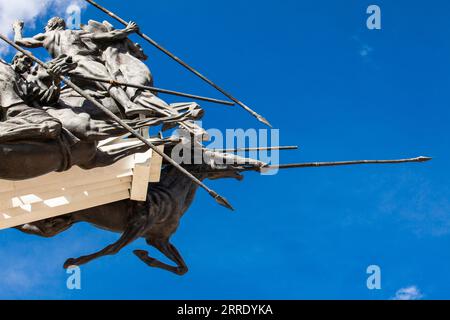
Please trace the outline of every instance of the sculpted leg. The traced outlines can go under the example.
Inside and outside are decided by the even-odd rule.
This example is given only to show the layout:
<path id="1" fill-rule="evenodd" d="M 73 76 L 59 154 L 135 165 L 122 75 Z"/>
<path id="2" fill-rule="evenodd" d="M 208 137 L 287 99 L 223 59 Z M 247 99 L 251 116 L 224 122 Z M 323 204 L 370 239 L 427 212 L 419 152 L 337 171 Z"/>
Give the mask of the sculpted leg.
<path id="1" fill-rule="evenodd" d="M 86 142 L 97 142 L 111 137 L 123 135 L 128 132 L 128 131 L 119 125 L 111 121 L 96 120 L 92 119 L 90 115 L 84 112 L 80 113 L 75 112 L 73 109 L 69 108 L 56 109 L 50 108 L 46 111 L 52 116 L 60 121 L 64 127 L 80 140 Z M 126 121 L 132 126 L 138 121 Z"/>
<path id="2" fill-rule="evenodd" d="M 163 100 L 156 96 L 152 93 L 147 91 L 140 91 L 138 90 L 133 98 L 135 103 L 146 108 L 153 110 L 154 114 L 160 116 L 175 116 L 179 113 L 172 108 Z"/>
<path id="3" fill-rule="evenodd" d="M 178 265 L 176 266 L 171 266 L 151 257 L 148 256 L 148 252 L 143 250 L 135 250 L 134 253 L 136 256 L 149 266 L 162 269 L 174 273 L 178 275 L 183 275 L 188 272 L 188 268 L 181 255 L 175 247 L 167 240 L 161 241 L 163 240 L 153 241 L 149 239 L 147 241 L 148 244 L 153 246 L 156 248 L 168 258 L 173 261 Z"/>
<path id="4" fill-rule="evenodd" d="M 123 234 L 117 242 L 108 246 L 102 250 L 98 252 L 93 254 L 80 257 L 75 259 L 73 258 L 68 259 L 64 264 L 64 268 L 68 268 L 71 266 L 79 266 L 106 255 L 113 255 L 119 252 L 123 248 L 138 238 L 139 233 L 141 230 L 141 228 L 133 227 L 123 233 Z"/>
<path id="5" fill-rule="evenodd" d="M 26 105 L 18 105 L 9 108 L 6 112 L 5 116 L 6 120 L 0 123 L 0 143 L 22 140 L 40 140 L 55 139 L 60 136 L 62 124 L 43 110 L 32 108 Z"/>
<path id="6" fill-rule="evenodd" d="M 108 246 L 102 250 L 96 253 L 84 256 L 74 259 L 72 258 L 67 260 L 64 265 L 64 268 L 67 268 L 71 266 L 79 266 L 87 263 L 95 259 L 108 255 L 113 255 L 117 253 L 126 246 L 135 240 L 139 238 L 144 230 L 147 223 L 147 211 L 146 203 L 141 203 L 135 202 L 133 208 L 131 208 L 136 214 L 133 220 L 129 224 L 125 231 L 122 235 L 118 241 Z"/>
<path id="7" fill-rule="evenodd" d="M 108 90 L 110 94 L 125 110 L 125 114 L 128 116 L 134 116 L 139 114 L 150 115 L 153 111 L 149 109 L 142 106 L 140 106 L 131 101 L 127 94 L 126 93 L 122 88 L 114 86 L 110 87 Z"/>
<path id="8" fill-rule="evenodd" d="M 116 102 L 122 106 L 125 111 L 126 115 L 131 117 L 139 114 L 143 114 L 148 115 L 152 111 L 145 108 L 134 103 L 130 98 L 124 89 L 121 87 L 99 82 L 96 82 L 96 86 L 101 90 L 108 91 L 110 95 Z M 89 59 L 78 59 L 78 65 L 76 70 L 72 72 L 72 75 L 77 76 L 91 76 L 95 78 L 106 79 L 110 79 L 111 77 L 106 67 L 102 64 L 93 60 Z"/>

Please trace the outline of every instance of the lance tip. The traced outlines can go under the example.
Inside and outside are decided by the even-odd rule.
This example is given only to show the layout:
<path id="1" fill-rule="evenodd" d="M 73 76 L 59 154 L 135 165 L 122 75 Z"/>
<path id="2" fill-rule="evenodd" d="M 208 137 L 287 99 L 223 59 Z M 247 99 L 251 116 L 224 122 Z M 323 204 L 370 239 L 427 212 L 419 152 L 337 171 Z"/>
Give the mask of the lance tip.
<path id="1" fill-rule="evenodd" d="M 432 160 L 432 159 L 431 157 L 421 156 L 415 159 L 419 162 L 426 162 Z"/>
<path id="2" fill-rule="evenodd" d="M 273 128 L 273 127 L 268 121 L 268 120 L 263 117 L 264 116 L 258 115 L 257 118 L 258 120 L 266 125 L 271 128 Z"/>
<path id="3" fill-rule="evenodd" d="M 218 194 L 215 198 L 216 202 L 225 207 L 231 210 L 231 211 L 235 211 L 235 210 L 232 205 L 228 202 L 228 200 L 223 197 L 219 195 Z"/>

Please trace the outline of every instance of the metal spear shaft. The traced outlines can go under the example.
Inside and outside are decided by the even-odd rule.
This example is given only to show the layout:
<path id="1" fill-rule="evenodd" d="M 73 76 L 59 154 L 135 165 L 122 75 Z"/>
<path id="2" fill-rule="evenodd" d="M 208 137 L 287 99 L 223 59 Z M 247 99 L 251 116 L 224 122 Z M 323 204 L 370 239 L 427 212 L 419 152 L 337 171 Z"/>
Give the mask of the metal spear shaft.
<path id="1" fill-rule="evenodd" d="M 70 76 L 82 80 L 86 80 L 98 82 L 107 83 L 118 86 L 130 87 L 148 91 L 156 92 L 166 94 L 179 96 L 189 98 L 196 100 L 200 100 L 209 102 L 231 106 L 235 106 L 235 103 L 218 99 L 206 97 L 185 93 L 154 87 L 122 82 L 111 79 L 104 79 L 87 76 L 72 75 Z"/>
<path id="2" fill-rule="evenodd" d="M 263 151 L 274 151 L 293 150 L 297 150 L 299 146 L 277 146 L 273 147 L 265 147 L 245 148 L 225 149 L 211 149 L 211 151 L 218 152 L 229 153 L 242 152 Z"/>
<path id="3" fill-rule="evenodd" d="M 197 178 L 186 170 L 154 145 L 112 112 L 86 93 L 69 79 L 61 75 L 57 75 L 58 77 L 79 94 L 92 103 L 128 131 L 159 155 L 170 164 L 177 168 L 182 173 L 185 175 L 200 187 L 207 191 L 219 204 L 232 210 L 234 210 L 230 203 L 216 192 L 208 187 Z M 28 57 L 47 70 L 48 68 L 46 64 L 27 51 L 21 48 L 2 34 L 0 32 L 0 39 L 1 39 Z"/>
<path id="4" fill-rule="evenodd" d="M 319 162 L 303 163 L 293 164 L 277 165 L 269 166 L 261 168 L 262 170 L 281 169 L 305 168 L 310 167 L 319 167 L 342 166 L 356 165 L 377 164 L 395 164 L 415 162 L 427 162 L 433 159 L 429 157 L 425 157 L 421 156 L 421 157 L 412 158 L 408 159 L 386 160 L 358 160 L 352 161 L 330 162 Z"/>
<path id="5" fill-rule="evenodd" d="M 177 92 L 169 90 L 151 87 L 132 84 L 121 82 L 111 79 L 103 79 L 87 76 L 82 76 L 78 75 L 72 76 L 70 76 L 82 80 L 94 81 L 99 82 L 108 83 L 112 85 L 127 86 L 145 90 L 154 91 L 182 96 L 200 100 L 203 100 L 211 102 L 231 105 L 235 104 L 231 102 L 214 99 L 193 95 Z M 159 113 L 165 116 L 169 116 L 170 115 L 167 111 L 160 108 L 161 109 L 155 110 Z M 188 131 L 190 131 L 189 127 L 183 122 L 179 122 L 179 125 Z"/>
<path id="6" fill-rule="evenodd" d="M 185 68 L 206 82 L 220 92 L 240 106 L 260 121 L 270 127 L 272 127 L 268 120 L 256 112 L 239 100 L 226 91 L 208 78 L 189 65 L 178 57 L 163 47 L 151 38 L 145 34 L 138 30 L 137 34 L 161 51 L 177 62 Z M 109 10 L 98 4 L 92 0 L 85 0 L 89 3 L 124 25 L 128 25 L 128 22 L 126 21 Z"/>
<path id="7" fill-rule="evenodd" d="M 388 160 L 357 160 L 353 161 L 331 162 L 317 162 L 303 163 L 291 164 L 275 165 L 263 167 L 258 167 L 247 165 L 243 165 L 242 167 L 234 168 L 229 168 L 221 170 L 219 169 L 215 170 L 199 171 L 204 173 L 213 172 L 228 172 L 239 171 L 237 172 L 255 171 L 262 172 L 277 169 L 290 169 L 301 168 L 320 167 L 343 166 L 357 165 L 376 164 L 396 164 L 416 162 L 427 162 L 433 159 L 429 157 L 425 157 L 421 156 L 421 157 L 412 158 L 408 159 Z"/>

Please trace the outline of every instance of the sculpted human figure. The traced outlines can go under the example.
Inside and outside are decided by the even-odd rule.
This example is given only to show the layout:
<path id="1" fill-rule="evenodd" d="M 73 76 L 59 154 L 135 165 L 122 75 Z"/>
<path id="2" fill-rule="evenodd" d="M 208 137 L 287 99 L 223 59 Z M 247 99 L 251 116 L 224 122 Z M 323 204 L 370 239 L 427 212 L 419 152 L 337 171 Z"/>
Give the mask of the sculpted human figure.
<path id="1" fill-rule="evenodd" d="M 112 41 L 96 41 L 102 51 L 101 55 L 107 69 L 112 78 L 117 81 L 142 85 L 147 86 L 153 86 L 154 82 L 153 77 L 149 69 L 144 62 L 147 58 L 141 47 L 127 38 Z M 164 101 L 149 91 L 143 91 L 135 88 L 127 87 L 126 91 L 128 95 L 135 103 L 147 106 L 148 108 L 169 109 L 169 105 Z M 102 34 L 115 32 L 114 26 L 105 21 L 101 23 L 93 20 L 89 20 L 88 25 L 83 26 L 82 29 L 89 33 Z M 146 97 L 145 101 L 142 100 L 142 96 Z"/>
<path id="2" fill-rule="evenodd" d="M 127 131 L 119 125 L 110 121 L 98 120 L 92 119 L 90 115 L 84 112 L 65 106 L 59 106 L 59 100 L 60 86 L 59 79 L 51 76 L 45 69 L 38 65 L 32 66 L 30 59 L 20 52 L 13 57 L 13 67 L 16 65 L 23 65 L 18 61 L 26 61 L 28 62 L 16 70 L 26 82 L 38 88 L 43 94 L 45 101 L 41 100 L 42 107 L 35 101 L 32 102 L 36 108 L 41 108 L 46 111 L 49 115 L 59 120 L 64 128 L 76 137 L 82 141 L 89 142 L 99 141 L 110 137 L 126 133 Z M 56 72 L 75 69 L 76 65 L 72 62 L 71 57 L 61 56 L 52 61 L 53 69 Z M 134 121 L 126 121 L 130 124 L 134 124 Z"/>
<path id="3" fill-rule="evenodd" d="M 151 72 L 148 67 L 144 62 L 147 58 L 139 44 L 133 43 L 129 38 L 114 40 L 116 41 L 97 42 L 102 50 L 102 58 L 109 73 L 114 80 L 121 82 L 135 84 L 143 86 L 154 86 L 154 79 Z M 181 113 L 185 113 L 183 127 L 192 133 L 206 134 L 199 127 L 191 121 L 200 119 L 203 115 L 203 111 L 197 103 L 176 103 L 170 105 L 150 91 L 127 87 L 126 92 L 131 100 L 135 103 L 139 105 L 152 110 L 155 116 L 171 116 L 177 118 Z M 101 34 L 110 33 L 115 31 L 114 27 L 106 20 L 102 23 L 92 20 L 86 25 L 81 28 L 87 32 Z M 164 130 L 173 127 L 177 123 L 172 121 L 171 123 L 167 122 Z"/>
<path id="4" fill-rule="evenodd" d="M 13 66 L 0 59 L 0 98 L 1 116 L 2 120 L 0 123 L 0 143 L 19 140 L 36 140 L 57 139 L 60 135 L 62 128 L 60 121 L 50 115 L 42 109 L 30 106 L 37 102 L 45 104 L 50 104 L 58 100 L 58 91 L 53 87 L 47 90 L 42 90 L 37 86 L 26 81 L 17 71 L 27 70 L 32 65 L 32 61 L 26 57 L 15 58 Z"/>
<path id="5" fill-rule="evenodd" d="M 73 63 L 67 63 L 67 57 L 60 57 L 48 63 L 50 73 L 38 69 L 30 73 L 33 62 L 25 55 L 19 54 L 14 57 L 12 66 L 0 59 L 0 109 L 2 120 L 0 126 L 0 179 L 13 180 L 29 179 L 55 171 L 65 171 L 76 165 L 84 169 L 89 169 L 108 166 L 130 155 L 149 150 L 146 145 L 121 146 L 105 151 L 97 148 L 97 141 L 95 135 L 103 132 L 93 132 L 92 136 L 85 134 L 88 139 L 79 139 L 64 126 L 71 120 L 80 123 L 79 119 L 85 115 L 75 113 L 68 115 L 57 114 L 62 110 L 57 109 L 60 86 L 58 74 L 65 74 L 74 68 Z M 108 131 L 111 136 L 120 136 L 127 131 L 113 126 L 114 132 Z M 83 132 L 86 128 L 77 128 L 73 125 L 68 128 L 81 130 L 73 132 Z M 153 142 L 159 144 L 166 142 L 162 140 Z M 49 110 L 55 112 L 54 116 L 49 114 Z M 92 123 L 88 119 L 85 123 Z M 62 116 L 58 120 L 56 116 Z"/>
<path id="6" fill-rule="evenodd" d="M 15 22 L 13 26 L 15 35 L 14 39 L 16 44 L 29 48 L 33 48 L 44 47 L 53 58 L 63 55 L 71 56 L 78 67 L 72 73 L 73 75 L 88 76 L 110 80 L 111 76 L 101 59 L 101 53 L 98 48 L 98 43 L 102 43 L 125 39 L 128 35 L 137 31 L 138 27 L 134 22 L 130 22 L 128 26 L 124 29 L 101 33 L 91 33 L 81 30 L 67 30 L 65 20 L 59 17 L 55 17 L 49 20 L 44 32 L 29 38 L 23 38 L 23 22 L 19 21 Z M 131 101 L 127 94 L 121 87 L 108 85 L 103 83 L 95 83 L 100 90 L 108 91 L 111 96 L 124 108 L 126 115 L 131 116 L 138 114 L 148 114 L 150 111 L 146 108 L 138 105 Z M 73 82 L 77 82 L 75 77 Z"/>

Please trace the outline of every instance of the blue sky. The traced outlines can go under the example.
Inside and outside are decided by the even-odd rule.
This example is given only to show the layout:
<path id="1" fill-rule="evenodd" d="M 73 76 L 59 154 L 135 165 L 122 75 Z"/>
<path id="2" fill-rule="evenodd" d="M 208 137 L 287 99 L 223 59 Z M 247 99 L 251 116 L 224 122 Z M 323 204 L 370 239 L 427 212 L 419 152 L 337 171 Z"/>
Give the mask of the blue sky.
<path id="1" fill-rule="evenodd" d="M 282 162 L 412 157 L 422 155 L 432 156 L 435 160 L 426 164 L 310 169 L 282 172 L 272 178 L 250 173 L 243 182 L 215 181 L 207 183 L 228 198 L 238 210 L 234 214 L 215 205 L 204 192 L 199 192 L 197 200 L 185 217 L 173 240 L 191 269 L 186 276 L 180 277 L 145 266 L 131 252 L 135 249 L 147 249 L 144 241 L 137 241 L 115 256 L 102 258 L 82 267 L 82 291 L 69 291 L 66 287 L 67 273 L 61 268 L 65 259 L 96 251 L 116 240 L 118 235 L 104 232 L 87 225 L 78 225 L 54 239 L 39 239 L 8 230 L 0 232 L 0 298 L 103 299 L 391 299 L 400 288 L 416 287 L 425 299 L 449 299 L 450 229 L 449 150 L 450 90 L 450 2 L 441 0 L 426 4 L 422 1 L 362 1 L 236 0 L 170 1 L 99 1 L 125 18 L 136 20 L 144 31 L 225 87 L 268 118 L 280 132 L 282 145 L 300 145 L 301 150 L 282 153 Z M 216 97 L 220 95 L 148 45 L 144 44 L 158 86 Z M 227 128 L 260 128 L 256 121 L 241 110 L 205 104 L 204 127 Z M 380 5 L 382 12 L 382 30 L 370 31 L 366 28 L 366 8 L 371 4 Z M 382 272 L 382 290 L 369 291 L 366 286 L 366 267 L 379 264 Z M 106 18 L 93 7 L 83 12 L 82 20 Z M 49 15 L 35 21 L 39 31 Z"/>

